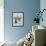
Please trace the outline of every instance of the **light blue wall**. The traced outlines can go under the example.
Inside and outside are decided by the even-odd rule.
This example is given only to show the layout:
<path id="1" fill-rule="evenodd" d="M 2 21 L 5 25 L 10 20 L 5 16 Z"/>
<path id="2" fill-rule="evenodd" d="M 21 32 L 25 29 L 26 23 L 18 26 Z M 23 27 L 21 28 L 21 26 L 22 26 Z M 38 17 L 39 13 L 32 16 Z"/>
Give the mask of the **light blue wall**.
<path id="1" fill-rule="evenodd" d="M 44 26 L 45 28 L 46 26 L 46 10 L 43 12 L 42 18 L 43 16 L 43 21 L 44 22 L 40 21 L 40 25 Z M 43 11 L 41 10 L 46 9 L 46 4 L 46 0 L 41 0 L 40 3 L 40 10 Z"/>
<path id="2" fill-rule="evenodd" d="M 5 28 L 4 30 L 5 30 L 4 36 L 5 34 L 5 40 L 10 41 L 17 41 L 21 38 L 23 37 L 31 30 L 32 26 L 32 22 L 34 18 L 35 16 L 36 18 L 36 16 L 35 12 L 40 11 L 37 9 L 40 9 L 40 0 L 7 0 L 3 1 L 5 2 L 4 6 L 5 4 L 4 15 L 5 15 L 4 18 L 5 21 L 4 22 L 5 26 L 4 24 Z M 12 12 L 14 11 L 17 12 L 15 11 L 19 12 L 24 12 L 24 27 L 12 27 Z M 15 7 L 15 10 L 14 9 Z"/>

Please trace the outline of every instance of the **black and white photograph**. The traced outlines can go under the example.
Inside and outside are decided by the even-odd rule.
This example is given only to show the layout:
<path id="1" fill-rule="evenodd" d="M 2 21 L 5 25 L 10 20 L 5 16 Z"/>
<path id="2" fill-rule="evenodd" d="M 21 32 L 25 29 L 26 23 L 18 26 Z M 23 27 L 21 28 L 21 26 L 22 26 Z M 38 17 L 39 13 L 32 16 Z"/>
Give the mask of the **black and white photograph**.
<path id="1" fill-rule="evenodd" d="M 12 18 L 12 22 L 13 26 L 23 26 L 24 24 L 24 12 L 13 12 Z"/>

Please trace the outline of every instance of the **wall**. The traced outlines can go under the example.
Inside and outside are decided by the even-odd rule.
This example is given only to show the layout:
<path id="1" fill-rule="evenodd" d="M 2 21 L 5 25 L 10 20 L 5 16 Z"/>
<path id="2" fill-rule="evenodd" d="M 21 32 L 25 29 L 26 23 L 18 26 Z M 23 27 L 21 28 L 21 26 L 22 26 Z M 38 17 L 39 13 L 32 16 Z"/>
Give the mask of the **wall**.
<path id="1" fill-rule="evenodd" d="M 17 41 L 21 38 L 25 36 L 30 30 L 31 32 L 32 24 L 34 22 L 32 22 L 34 18 L 35 17 L 36 17 L 35 11 L 36 12 L 38 12 L 40 8 L 40 0 L 7 0 L 3 1 L 5 2 L 4 6 L 5 5 L 4 9 L 5 7 L 4 12 L 4 21 L 5 19 L 4 24 L 4 29 L 5 27 L 4 32 L 5 40 L 10 41 Z M 18 12 L 22 12 L 23 10 L 24 14 L 24 27 L 12 27 L 12 12 L 17 12 L 16 11 Z"/>
<path id="2" fill-rule="evenodd" d="M 46 19 L 45 21 L 46 17 L 46 10 L 43 12 L 42 18 L 43 16 L 43 23 L 41 20 L 40 25 L 41 25 L 46 27 Z M 40 0 L 40 7 L 41 11 L 44 9 L 46 9 L 46 4 L 46 0 Z"/>
<path id="3" fill-rule="evenodd" d="M 4 0 L 0 0 L 0 42 L 4 41 Z"/>

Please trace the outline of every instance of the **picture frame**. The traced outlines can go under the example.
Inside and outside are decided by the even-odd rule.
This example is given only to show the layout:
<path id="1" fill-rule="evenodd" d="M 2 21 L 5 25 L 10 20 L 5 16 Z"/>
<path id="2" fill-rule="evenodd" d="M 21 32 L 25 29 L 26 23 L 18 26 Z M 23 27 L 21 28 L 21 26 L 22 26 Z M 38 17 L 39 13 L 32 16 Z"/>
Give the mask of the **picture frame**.
<path id="1" fill-rule="evenodd" d="M 24 25 L 24 12 L 12 12 L 12 26 L 15 27 L 23 27 Z"/>

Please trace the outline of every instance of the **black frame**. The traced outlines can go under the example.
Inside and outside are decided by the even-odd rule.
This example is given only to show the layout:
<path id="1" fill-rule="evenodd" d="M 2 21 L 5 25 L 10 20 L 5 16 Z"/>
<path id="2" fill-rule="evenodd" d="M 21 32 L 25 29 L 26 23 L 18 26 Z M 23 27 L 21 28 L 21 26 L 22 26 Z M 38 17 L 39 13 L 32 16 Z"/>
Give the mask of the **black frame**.
<path id="1" fill-rule="evenodd" d="M 12 12 L 12 27 L 24 27 L 24 12 Z M 23 13 L 23 25 L 21 26 L 22 25 L 18 26 L 14 26 L 13 23 L 13 13 Z"/>

